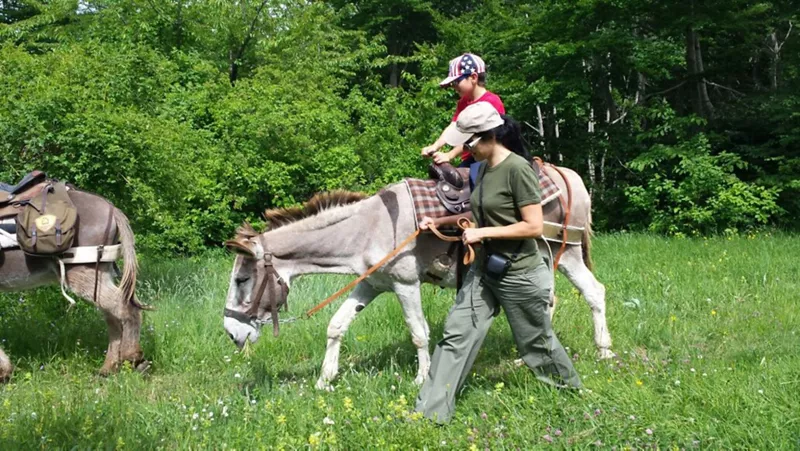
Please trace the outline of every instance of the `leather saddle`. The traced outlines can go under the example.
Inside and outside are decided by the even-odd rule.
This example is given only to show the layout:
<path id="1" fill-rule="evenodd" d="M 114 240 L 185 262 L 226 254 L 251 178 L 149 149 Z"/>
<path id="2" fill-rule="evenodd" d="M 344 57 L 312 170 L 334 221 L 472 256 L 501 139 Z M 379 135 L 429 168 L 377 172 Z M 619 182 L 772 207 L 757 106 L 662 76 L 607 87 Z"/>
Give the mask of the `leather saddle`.
<path id="1" fill-rule="evenodd" d="M 41 189 L 46 185 L 47 177 L 45 173 L 40 171 L 33 171 L 25 176 L 20 182 L 15 185 L 11 185 L 4 183 L 0 183 L 0 218 L 11 216 L 18 214 L 25 202 L 31 199 L 41 192 Z"/>
<path id="2" fill-rule="evenodd" d="M 15 185 L 11 185 L 0 182 L 0 202 L 4 201 L 10 195 L 18 194 L 34 185 L 43 181 L 46 179 L 46 174 L 41 171 L 33 171 L 22 178 L 20 182 Z"/>
<path id="3" fill-rule="evenodd" d="M 452 214 L 462 214 L 470 211 L 470 189 L 467 181 L 469 177 L 469 171 L 467 168 L 461 169 L 457 169 L 447 162 L 439 165 L 431 165 L 429 168 L 429 175 L 435 180 L 437 180 L 436 191 L 437 196 L 446 210 Z"/>

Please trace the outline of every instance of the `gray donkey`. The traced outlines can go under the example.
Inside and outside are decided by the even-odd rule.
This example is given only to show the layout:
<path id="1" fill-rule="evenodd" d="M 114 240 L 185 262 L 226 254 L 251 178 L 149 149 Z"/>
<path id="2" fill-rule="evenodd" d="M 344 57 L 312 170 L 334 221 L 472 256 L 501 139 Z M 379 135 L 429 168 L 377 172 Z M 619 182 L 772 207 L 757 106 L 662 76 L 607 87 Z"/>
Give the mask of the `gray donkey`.
<path id="1" fill-rule="evenodd" d="M 77 190 L 70 190 L 69 195 L 77 210 L 79 219 L 78 228 L 73 246 L 94 246 L 115 244 L 117 236 L 122 246 L 121 253 L 125 263 L 118 286 L 114 281 L 117 271 L 112 262 L 65 265 L 66 284 L 70 290 L 91 303 L 97 293 L 95 304 L 103 313 L 108 327 L 109 343 L 104 363 L 99 373 L 104 375 L 115 372 L 123 361 L 131 362 L 135 366 L 144 363 L 140 346 L 141 307 L 135 296 L 137 266 L 133 232 L 125 215 L 106 200 L 97 195 Z M 0 250 L 0 291 L 20 291 L 44 285 L 60 283 L 60 265 L 55 258 L 29 256 L 17 248 Z M 0 380 L 9 378 L 13 368 L 7 355 L 0 349 Z M 109 223 L 109 214 L 113 220 Z"/>
<path id="2" fill-rule="evenodd" d="M 238 253 L 232 271 L 224 316 L 224 328 L 239 348 L 259 338 L 261 325 L 272 322 L 277 336 L 277 308 L 285 303 L 291 281 L 299 275 L 317 273 L 361 274 L 381 259 L 417 228 L 412 197 L 406 183 L 397 183 L 370 197 L 346 192 L 320 193 L 302 207 L 267 211 L 265 215 L 271 228 L 260 234 L 247 225 L 240 228 L 235 238 L 226 242 L 228 248 Z M 417 352 L 419 365 L 415 383 L 422 383 L 427 376 L 430 364 L 429 329 L 421 306 L 420 285 L 424 282 L 451 287 L 456 285 L 454 267 L 443 280 L 432 281 L 428 273 L 436 258 L 448 253 L 449 244 L 429 234 L 423 234 L 372 275 L 358 284 L 332 317 L 327 330 L 327 349 L 317 387 L 330 390 L 337 374 L 341 338 L 357 315 L 381 292 L 393 291 L 398 297 Z M 571 185 L 573 198 L 570 225 L 585 228 L 580 243 L 567 246 L 557 266 L 584 296 L 592 311 L 595 331 L 594 338 L 600 358 L 612 357 L 611 342 L 605 316 L 605 287 L 596 280 L 590 269 L 591 217 L 590 197 L 579 175 L 573 171 L 561 168 Z M 544 207 L 544 221 L 560 223 L 564 215 L 559 202 L 551 202 Z M 557 253 L 557 244 L 551 249 L 540 239 L 540 249 L 545 256 Z M 563 179 L 555 173 L 549 173 L 564 193 L 568 190 Z"/>

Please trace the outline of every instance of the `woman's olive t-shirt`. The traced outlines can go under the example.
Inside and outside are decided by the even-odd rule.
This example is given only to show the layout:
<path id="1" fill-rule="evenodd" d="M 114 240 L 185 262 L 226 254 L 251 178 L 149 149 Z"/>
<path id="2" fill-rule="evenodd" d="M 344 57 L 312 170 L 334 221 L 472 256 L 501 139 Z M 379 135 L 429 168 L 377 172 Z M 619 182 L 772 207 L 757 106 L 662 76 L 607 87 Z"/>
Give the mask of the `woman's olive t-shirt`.
<path id="1" fill-rule="evenodd" d="M 494 167 L 488 167 L 488 163 L 483 163 L 470 199 L 472 214 L 480 227 L 502 227 L 522 221 L 520 209 L 528 205 L 541 203 L 541 190 L 538 178 L 528 161 L 513 153 Z M 509 273 L 519 273 L 532 269 L 543 262 L 534 238 L 519 240 L 488 239 L 483 241 L 476 263 L 482 268 L 487 252 L 499 254 L 506 258 L 513 260 Z"/>

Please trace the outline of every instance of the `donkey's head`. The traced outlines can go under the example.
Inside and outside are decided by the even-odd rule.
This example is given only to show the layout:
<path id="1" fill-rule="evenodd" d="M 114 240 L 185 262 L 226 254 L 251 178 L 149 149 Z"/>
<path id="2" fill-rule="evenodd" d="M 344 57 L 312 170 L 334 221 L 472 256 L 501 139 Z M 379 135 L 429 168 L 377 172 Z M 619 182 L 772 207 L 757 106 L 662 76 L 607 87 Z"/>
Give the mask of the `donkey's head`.
<path id="1" fill-rule="evenodd" d="M 224 314 L 224 327 L 230 337 L 241 349 L 249 339 L 254 344 L 259 337 L 261 325 L 271 322 L 273 326 L 273 334 L 277 337 L 279 330 L 278 309 L 286 304 L 288 293 L 288 284 L 279 273 L 263 234 L 259 234 L 245 224 L 239 231 L 236 238 L 225 242 L 227 248 L 237 253 L 231 276 Z"/>

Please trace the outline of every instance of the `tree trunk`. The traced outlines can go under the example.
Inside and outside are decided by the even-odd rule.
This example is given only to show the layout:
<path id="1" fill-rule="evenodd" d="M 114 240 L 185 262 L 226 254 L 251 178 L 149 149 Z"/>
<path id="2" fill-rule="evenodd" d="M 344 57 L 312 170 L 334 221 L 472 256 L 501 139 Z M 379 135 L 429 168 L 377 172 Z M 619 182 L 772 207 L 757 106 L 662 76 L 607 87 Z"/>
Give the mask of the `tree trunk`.
<path id="1" fill-rule="evenodd" d="M 774 31 L 769 35 L 769 47 L 771 51 L 770 78 L 770 84 L 771 90 L 775 91 L 778 89 L 779 81 L 778 79 L 779 75 L 780 55 L 781 45 L 778 40 L 777 33 L 778 32 Z"/>
<path id="2" fill-rule="evenodd" d="M 638 105 L 640 103 L 644 101 L 646 95 L 647 89 L 647 80 L 645 75 L 641 72 L 637 72 L 637 88 L 635 96 L 635 100 L 634 104 Z"/>
<path id="3" fill-rule="evenodd" d="M 757 53 L 750 59 L 751 67 L 751 75 L 755 91 L 759 91 L 763 90 L 763 86 L 762 86 L 758 71 L 760 59 L 759 53 Z"/>
<path id="4" fill-rule="evenodd" d="M 710 100 L 704 75 L 704 67 L 702 57 L 702 52 L 698 35 L 696 31 L 689 25 L 686 30 L 686 57 L 687 67 L 693 88 L 692 103 L 695 113 L 702 117 L 712 117 L 714 114 L 714 107 Z"/>
<path id="5" fill-rule="evenodd" d="M 261 16 L 263 10 L 269 1 L 270 0 L 263 0 L 257 9 L 244 38 L 238 50 L 229 52 L 230 63 L 229 72 L 229 77 L 231 85 L 235 85 L 235 83 L 238 78 L 240 60 L 244 55 L 255 32 L 255 29 Z"/>
<path id="6" fill-rule="evenodd" d="M 590 183 L 588 187 L 588 191 L 591 199 L 593 199 L 593 194 L 596 181 L 596 176 L 593 156 L 594 150 L 591 144 L 587 154 L 587 167 Z M 594 143 L 595 123 L 595 118 L 594 109 L 590 104 L 589 111 L 590 115 L 589 116 L 588 126 L 587 130 L 590 136 L 590 142 Z"/>
<path id="7" fill-rule="evenodd" d="M 399 86 L 399 68 L 397 63 L 393 62 L 392 64 L 391 62 L 390 78 L 389 82 L 391 87 L 395 88 Z"/>
<path id="8" fill-rule="evenodd" d="M 548 137 L 550 132 L 545 125 L 545 119 L 544 115 L 542 111 L 541 105 L 537 104 L 536 111 L 537 109 L 538 129 L 540 139 L 540 143 L 542 151 L 542 157 L 544 160 L 551 161 L 550 154 L 550 150 L 548 141 Z"/>
<path id="9" fill-rule="evenodd" d="M 176 49 L 180 50 L 182 46 L 183 38 L 183 26 L 182 22 L 183 2 L 182 0 L 178 0 L 176 8 L 176 19 L 174 25 L 174 30 L 176 43 L 175 44 Z"/>

